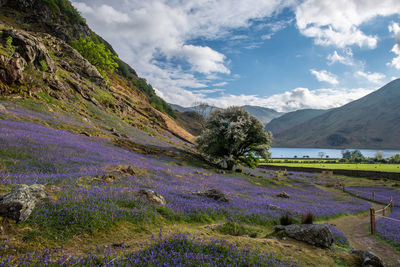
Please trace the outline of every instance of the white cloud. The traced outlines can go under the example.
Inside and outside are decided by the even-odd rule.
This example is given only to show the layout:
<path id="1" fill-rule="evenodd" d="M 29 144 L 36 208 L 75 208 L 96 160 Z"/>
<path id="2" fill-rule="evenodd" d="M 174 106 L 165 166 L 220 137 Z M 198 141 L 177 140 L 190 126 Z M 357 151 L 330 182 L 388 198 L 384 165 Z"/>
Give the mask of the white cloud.
<path id="1" fill-rule="evenodd" d="M 284 8 L 293 4 L 296 0 L 271 0 L 267 1 L 251 0 L 244 1 L 240 0 L 198 0 L 176 1 L 152 0 L 145 1 L 133 0 L 73 0 L 73 5 L 80 11 L 94 31 L 111 43 L 122 59 L 126 60 L 139 74 L 147 79 L 167 101 L 193 102 L 206 93 L 193 93 L 187 89 L 207 87 L 223 75 L 230 75 L 229 60 L 223 53 L 209 46 L 194 45 L 191 40 L 198 39 L 220 39 L 227 38 L 233 41 L 246 40 L 246 35 L 231 35 L 232 29 L 245 28 L 250 27 L 256 21 L 280 12 Z"/>
<path id="2" fill-rule="evenodd" d="M 396 69 L 400 69 L 400 27 L 398 23 L 393 23 L 388 27 L 389 31 L 389 32 L 393 33 L 393 37 L 395 38 L 396 43 L 393 47 L 391 51 L 395 54 L 398 55 L 392 59 L 392 61 L 387 64 L 387 65 L 395 67 Z"/>
<path id="3" fill-rule="evenodd" d="M 335 50 L 333 54 L 330 54 L 327 56 L 328 64 L 331 65 L 335 63 L 339 63 L 350 66 L 354 65 L 354 62 L 352 57 L 353 55 L 351 49 L 346 49 L 345 55 L 339 55 L 337 51 Z"/>
<path id="4" fill-rule="evenodd" d="M 378 84 L 383 82 L 383 78 L 384 80 L 386 77 L 384 74 L 375 72 L 376 73 L 372 73 L 370 72 L 366 73 L 362 71 L 357 71 L 356 74 L 358 76 L 366 78 L 369 82 L 375 83 Z"/>
<path id="5" fill-rule="evenodd" d="M 188 45 L 184 45 L 180 52 L 183 53 L 182 54 L 192 66 L 192 69 L 198 72 L 208 74 L 215 72 L 230 74 L 230 70 L 224 65 L 225 61 L 225 56 L 222 54 L 208 47 Z"/>
<path id="6" fill-rule="evenodd" d="M 303 35 L 313 38 L 316 44 L 323 45 L 331 45 L 342 48 L 347 46 L 356 45 L 363 47 L 374 48 L 377 46 L 378 38 L 376 35 L 369 35 L 360 30 L 360 26 L 365 23 L 378 16 L 387 16 L 400 13 L 400 1 L 394 0 L 371 0 L 367 1 L 351 0 L 306 0 L 296 8 L 296 20 L 298 28 Z"/>
<path id="7" fill-rule="evenodd" d="M 318 70 L 311 69 L 310 72 L 316 77 L 318 81 L 322 82 L 326 82 L 331 84 L 333 85 L 337 85 L 339 82 L 336 75 L 335 75 L 331 73 L 326 70 L 316 71 Z"/>
<path id="8" fill-rule="evenodd" d="M 221 82 L 213 84 L 213 86 L 220 87 L 222 87 L 228 84 L 228 82 Z"/>
<path id="9" fill-rule="evenodd" d="M 277 94 L 266 97 L 262 97 L 255 95 L 235 95 L 229 94 L 214 98 L 207 98 L 202 100 L 202 101 L 222 108 L 234 105 L 250 105 L 261 106 L 271 108 L 281 112 L 286 112 L 308 108 L 322 109 L 338 107 L 360 98 L 372 92 L 374 90 L 362 88 L 346 89 L 348 88 L 336 89 L 324 89 L 310 90 L 307 88 L 296 88 L 291 91 L 287 91 L 281 94 Z"/>

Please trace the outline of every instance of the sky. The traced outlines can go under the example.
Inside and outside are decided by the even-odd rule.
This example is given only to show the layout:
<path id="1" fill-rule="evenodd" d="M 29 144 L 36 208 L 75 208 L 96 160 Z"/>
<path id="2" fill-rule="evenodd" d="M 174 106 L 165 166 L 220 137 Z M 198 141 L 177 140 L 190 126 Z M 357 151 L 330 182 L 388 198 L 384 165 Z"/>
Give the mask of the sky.
<path id="1" fill-rule="evenodd" d="M 262 106 L 284 112 L 307 108 L 327 109 L 340 106 L 366 95 L 400 76 L 400 1 L 394 0 L 192 0 L 72 0 L 73 4 L 87 21 L 89 26 L 112 45 L 122 59 L 134 68 L 138 74 L 149 82 L 160 96 L 168 102 L 187 107 L 199 102 L 204 102 L 220 107 L 235 105 L 251 105 Z"/>

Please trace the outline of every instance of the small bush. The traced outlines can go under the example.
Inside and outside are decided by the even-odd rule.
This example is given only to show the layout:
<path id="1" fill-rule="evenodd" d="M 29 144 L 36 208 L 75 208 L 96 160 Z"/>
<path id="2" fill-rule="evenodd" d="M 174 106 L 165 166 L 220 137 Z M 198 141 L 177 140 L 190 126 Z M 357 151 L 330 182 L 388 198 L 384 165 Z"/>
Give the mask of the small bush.
<path id="1" fill-rule="evenodd" d="M 294 223 L 294 221 L 292 217 L 289 213 L 286 213 L 286 214 L 280 217 L 280 224 L 283 225 L 290 225 Z"/>
<path id="2" fill-rule="evenodd" d="M 7 54 L 11 56 L 14 54 L 16 48 L 17 47 L 12 45 L 13 39 L 10 35 L 6 40 L 6 46 L 5 44 Z"/>
<path id="3" fill-rule="evenodd" d="M 308 214 L 303 215 L 301 223 L 304 224 L 313 224 L 314 216 L 311 212 L 306 213 Z"/>
<path id="4" fill-rule="evenodd" d="M 50 69 L 49 68 L 47 64 L 43 59 L 42 61 L 41 59 L 40 64 L 42 71 L 46 72 Z"/>

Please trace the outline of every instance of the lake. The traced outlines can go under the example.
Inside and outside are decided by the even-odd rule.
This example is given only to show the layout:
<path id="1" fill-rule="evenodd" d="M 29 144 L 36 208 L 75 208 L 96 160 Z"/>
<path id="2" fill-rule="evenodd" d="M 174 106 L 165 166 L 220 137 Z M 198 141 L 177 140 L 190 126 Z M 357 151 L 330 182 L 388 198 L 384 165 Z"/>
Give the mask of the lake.
<path id="1" fill-rule="evenodd" d="M 342 158 L 342 151 L 347 149 L 336 149 L 314 148 L 272 148 L 269 150 L 272 158 L 294 158 L 295 155 L 298 158 L 303 158 L 304 156 L 308 156 L 311 158 L 320 158 L 320 153 L 322 152 L 324 153 L 324 157 L 329 156 L 329 158 Z M 368 157 L 374 157 L 378 151 L 383 151 L 383 156 L 386 158 L 390 157 L 396 154 L 400 154 L 400 150 L 393 150 L 381 149 L 383 150 L 375 149 L 357 149 L 360 150 L 363 156 Z M 350 148 L 349 150 L 355 150 Z"/>

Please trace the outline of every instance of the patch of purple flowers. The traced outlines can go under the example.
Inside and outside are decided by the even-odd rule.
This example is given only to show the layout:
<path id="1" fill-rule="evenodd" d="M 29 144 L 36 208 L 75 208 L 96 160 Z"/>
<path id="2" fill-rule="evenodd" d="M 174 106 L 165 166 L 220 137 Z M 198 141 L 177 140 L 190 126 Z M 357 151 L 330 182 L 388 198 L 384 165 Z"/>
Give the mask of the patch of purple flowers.
<path id="1" fill-rule="evenodd" d="M 114 249 L 110 247 L 98 248 L 88 255 L 84 257 L 67 254 L 63 251 L 56 249 L 51 251 L 47 250 L 42 253 L 28 253 L 18 258 L 11 257 L 8 253 L 9 248 L 6 248 L 4 244 L 0 247 L 0 266 L 32 266 L 36 265 L 45 266 L 272 266 L 297 266 L 297 263 L 283 260 L 271 253 L 263 253 L 243 248 L 239 248 L 235 246 L 222 241 L 215 240 L 211 242 L 204 241 L 179 233 L 165 239 L 162 238 L 161 233 L 155 244 L 136 252 L 127 252 L 124 246 L 120 249 Z"/>
<path id="2" fill-rule="evenodd" d="M 333 236 L 333 240 L 336 245 L 344 247 L 349 247 L 350 245 L 350 244 L 347 238 L 343 232 L 338 229 L 334 226 L 330 224 L 326 224 L 328 225 L 331 232 Z"/>

